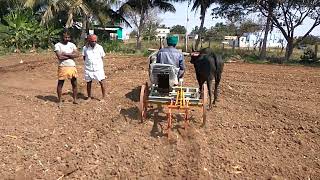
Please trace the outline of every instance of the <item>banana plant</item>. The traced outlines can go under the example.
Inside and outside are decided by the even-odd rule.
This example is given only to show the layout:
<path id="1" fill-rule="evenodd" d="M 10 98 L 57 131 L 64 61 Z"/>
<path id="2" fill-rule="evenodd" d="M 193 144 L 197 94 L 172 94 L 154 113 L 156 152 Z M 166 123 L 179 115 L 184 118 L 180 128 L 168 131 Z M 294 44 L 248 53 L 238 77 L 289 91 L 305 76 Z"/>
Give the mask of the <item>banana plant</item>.
<path id="1" fill-rule="evenodd" d="M 26 11 L 16 10 L 17 11 L 12 11 L 7 15 L 6 15 L 3 19 L 5 23 L 1 25 L 2 28 L 0 33 L 5 35 L 4 38 L 5 38 L 3 42 L 4 42 L 5 46 L 10 47 L 14 46 L 18 52 L 21 48 L 25 48 L 26 47 L 26 43 L 28 40 L 29 33 L 33 25 L 33 24 L 32 20 L 30 23 L 30 11 Z"/>
<path id="2" fill-rule="evenodd" d="M 6 47 L 14 47 L 18 52 L 22 49 L 36 48 L 39 47 L 46 48 L 49 46 L 59 38 L 59 34 L 63 29 L 58 29 L 51 27 L 47 27 L 43 26 L 37 21 L 35 19 L 31 10 L 17 10 L 11 12 L 3 18 L 4 22 L 3 24 L 0 24 L 0 35 L 1 43 Z"/>

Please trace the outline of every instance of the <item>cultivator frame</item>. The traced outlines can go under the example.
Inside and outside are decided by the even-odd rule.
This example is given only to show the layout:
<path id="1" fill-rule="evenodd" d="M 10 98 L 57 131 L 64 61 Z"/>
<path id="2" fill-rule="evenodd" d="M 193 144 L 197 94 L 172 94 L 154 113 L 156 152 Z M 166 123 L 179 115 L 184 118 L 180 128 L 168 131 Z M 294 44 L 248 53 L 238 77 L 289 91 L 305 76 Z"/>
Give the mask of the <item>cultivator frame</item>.
<path id="1" fill-rule="evenodd" d="M 147 82 L 141 86 L 139 108 L 139 113 L 142 123 L 146 119 L 147 115 L 148 108 L 152 105 L 160 105 L 165 109 L 167 117 L 167 125 L 166 129 L 168 136 L 172 128 L 172 123 L 173 118 L 172 118 L 174 111 L 178 111 L 180 114 L 184 114 L 184 125 L 186 128 L 189 124 L 189 119 L 190 110 L 196 107 L 200 107 L 202 110 L 202 119 L 204 124 L 206 120 L 206 110 L 208 89 L 206 84 L 203 85 L 201 92 L 200 93 L 199 88 L 179 86 L 174 86 L 170 92 L 164 93 L 160 93 L 157 85 L 153 84 L 149 87 Z"/>

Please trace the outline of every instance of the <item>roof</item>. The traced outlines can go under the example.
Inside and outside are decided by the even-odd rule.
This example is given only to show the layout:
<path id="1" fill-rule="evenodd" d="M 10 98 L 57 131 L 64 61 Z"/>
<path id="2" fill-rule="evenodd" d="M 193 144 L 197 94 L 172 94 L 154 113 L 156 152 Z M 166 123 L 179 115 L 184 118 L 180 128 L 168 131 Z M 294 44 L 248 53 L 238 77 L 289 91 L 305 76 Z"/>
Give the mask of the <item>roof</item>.
<path id="1" fill-rule="evenodd" d="M 107 30 L 111 31 L 115 31 L 119 29 L 124 29 L 122 27 L 118 26 L 109 26 L 105 27 L 95 27 L 95 29 L 104 30 L 109 31 Z"/>

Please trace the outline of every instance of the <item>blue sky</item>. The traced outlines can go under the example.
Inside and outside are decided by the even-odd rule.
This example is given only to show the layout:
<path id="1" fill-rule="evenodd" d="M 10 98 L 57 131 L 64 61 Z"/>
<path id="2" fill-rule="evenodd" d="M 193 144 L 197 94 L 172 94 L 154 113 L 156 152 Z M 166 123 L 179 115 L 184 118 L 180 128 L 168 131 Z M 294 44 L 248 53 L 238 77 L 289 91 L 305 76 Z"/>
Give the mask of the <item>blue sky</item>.
<path id="1" fill-rule="evenodd" d="M 199 11 L 197 12 L 191 12 L 191 10 L 192 4 L 188 9 L 188 4 L 189 3 L 186 2 L 182 3 L 173 3 L 176 9 L 176 13 L 165 13 L 159 14 L 160 18 L 161 20 L 162 18 L 162 23 L 160 24 L 165 24 L 166 26 L 171 27 L 175 25 L 182 25 L 186 27 L 187 26 L 187 31 L 190 32 L 196 26 L 200 26 Z M 211 8 L 208 9 L 206 17 L 204 26 L 208 28 L 215 25 L 216 23 L 220 22 L 224 22 L 226 21 L 220 18 L 212 18 L 211 13 Z M 302 26 L 296 29 L 295 36 L 300 36 L 305 34 L 307 30 L 309 30 L 310 27 L 313 22 L 312 20 L 305 20 Z M 311 33 L 312 35 L 316 35 L 320 36 L 320 26 L 317 26 Z M 132 31 L 132 29 L 126 27 L 125 31 L 128 32 Z M 189 17 L 189 20 L 188 25 L 187 22 L 187 13 Z"/>

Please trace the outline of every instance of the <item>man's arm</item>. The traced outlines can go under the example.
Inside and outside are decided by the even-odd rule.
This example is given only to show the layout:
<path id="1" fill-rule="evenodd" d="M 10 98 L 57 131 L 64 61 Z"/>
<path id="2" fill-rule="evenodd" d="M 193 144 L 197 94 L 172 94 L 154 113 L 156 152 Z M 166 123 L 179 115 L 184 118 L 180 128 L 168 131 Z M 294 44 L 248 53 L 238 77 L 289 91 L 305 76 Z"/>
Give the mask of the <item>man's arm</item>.
<path id="1" fill-rule="evenodd" d="M 65 60 L 70 59 L 70 57 L 61 52 L 57 51 L 55 51 L 55 53 L 58 59 L 61 61 Z"/>
<path id="2" fill-rule="evenodd" d="M 101 50 L 100 54 L 102 59 L 106 56 L 106 54 L 102 46 L 101 45 Z"/>
<path id="3" fill-rule="evenodd" d="M 84 62 L 85 60 L 86 54 L 85 56 L 86 52 L 85 54 L 86 48 L 88 46 L 84 46 L 82 49 L 82 52 L 81 52 Z"/>
<path id="4" fill-rule="evenodd" d="M 54 51 L 58 59 L 58 60 L 62 61 L 68 59 L 69 59 L 69 57 L 65 55 L 64 54 L 61 50 L 61 48 L 59 44 L 60 43 L 58 43 L 54 45 Z"/>
<path id="5" fill-rule="evenodd" d="M 184 74 L 185 68 L 184 57 L 182 54 L 181 57 L 179 59 L 179 78 L 182 78 Z"/>
<path id="6" fill-rule="evenodd" d="M 161 61 L 161 52 L 158 52 L 156 56 L 156 63 L 160 63 Z"/>
<path id="7" fill-rule="evenodd" d="M 73 49 L 75 50 L 71 53 L 64 53 L 63 55 L 67 56 L 69 59 L 73 59 L 79 57 L 80 55 L 79 56 L 79 51 L 77 49 Z"/>

